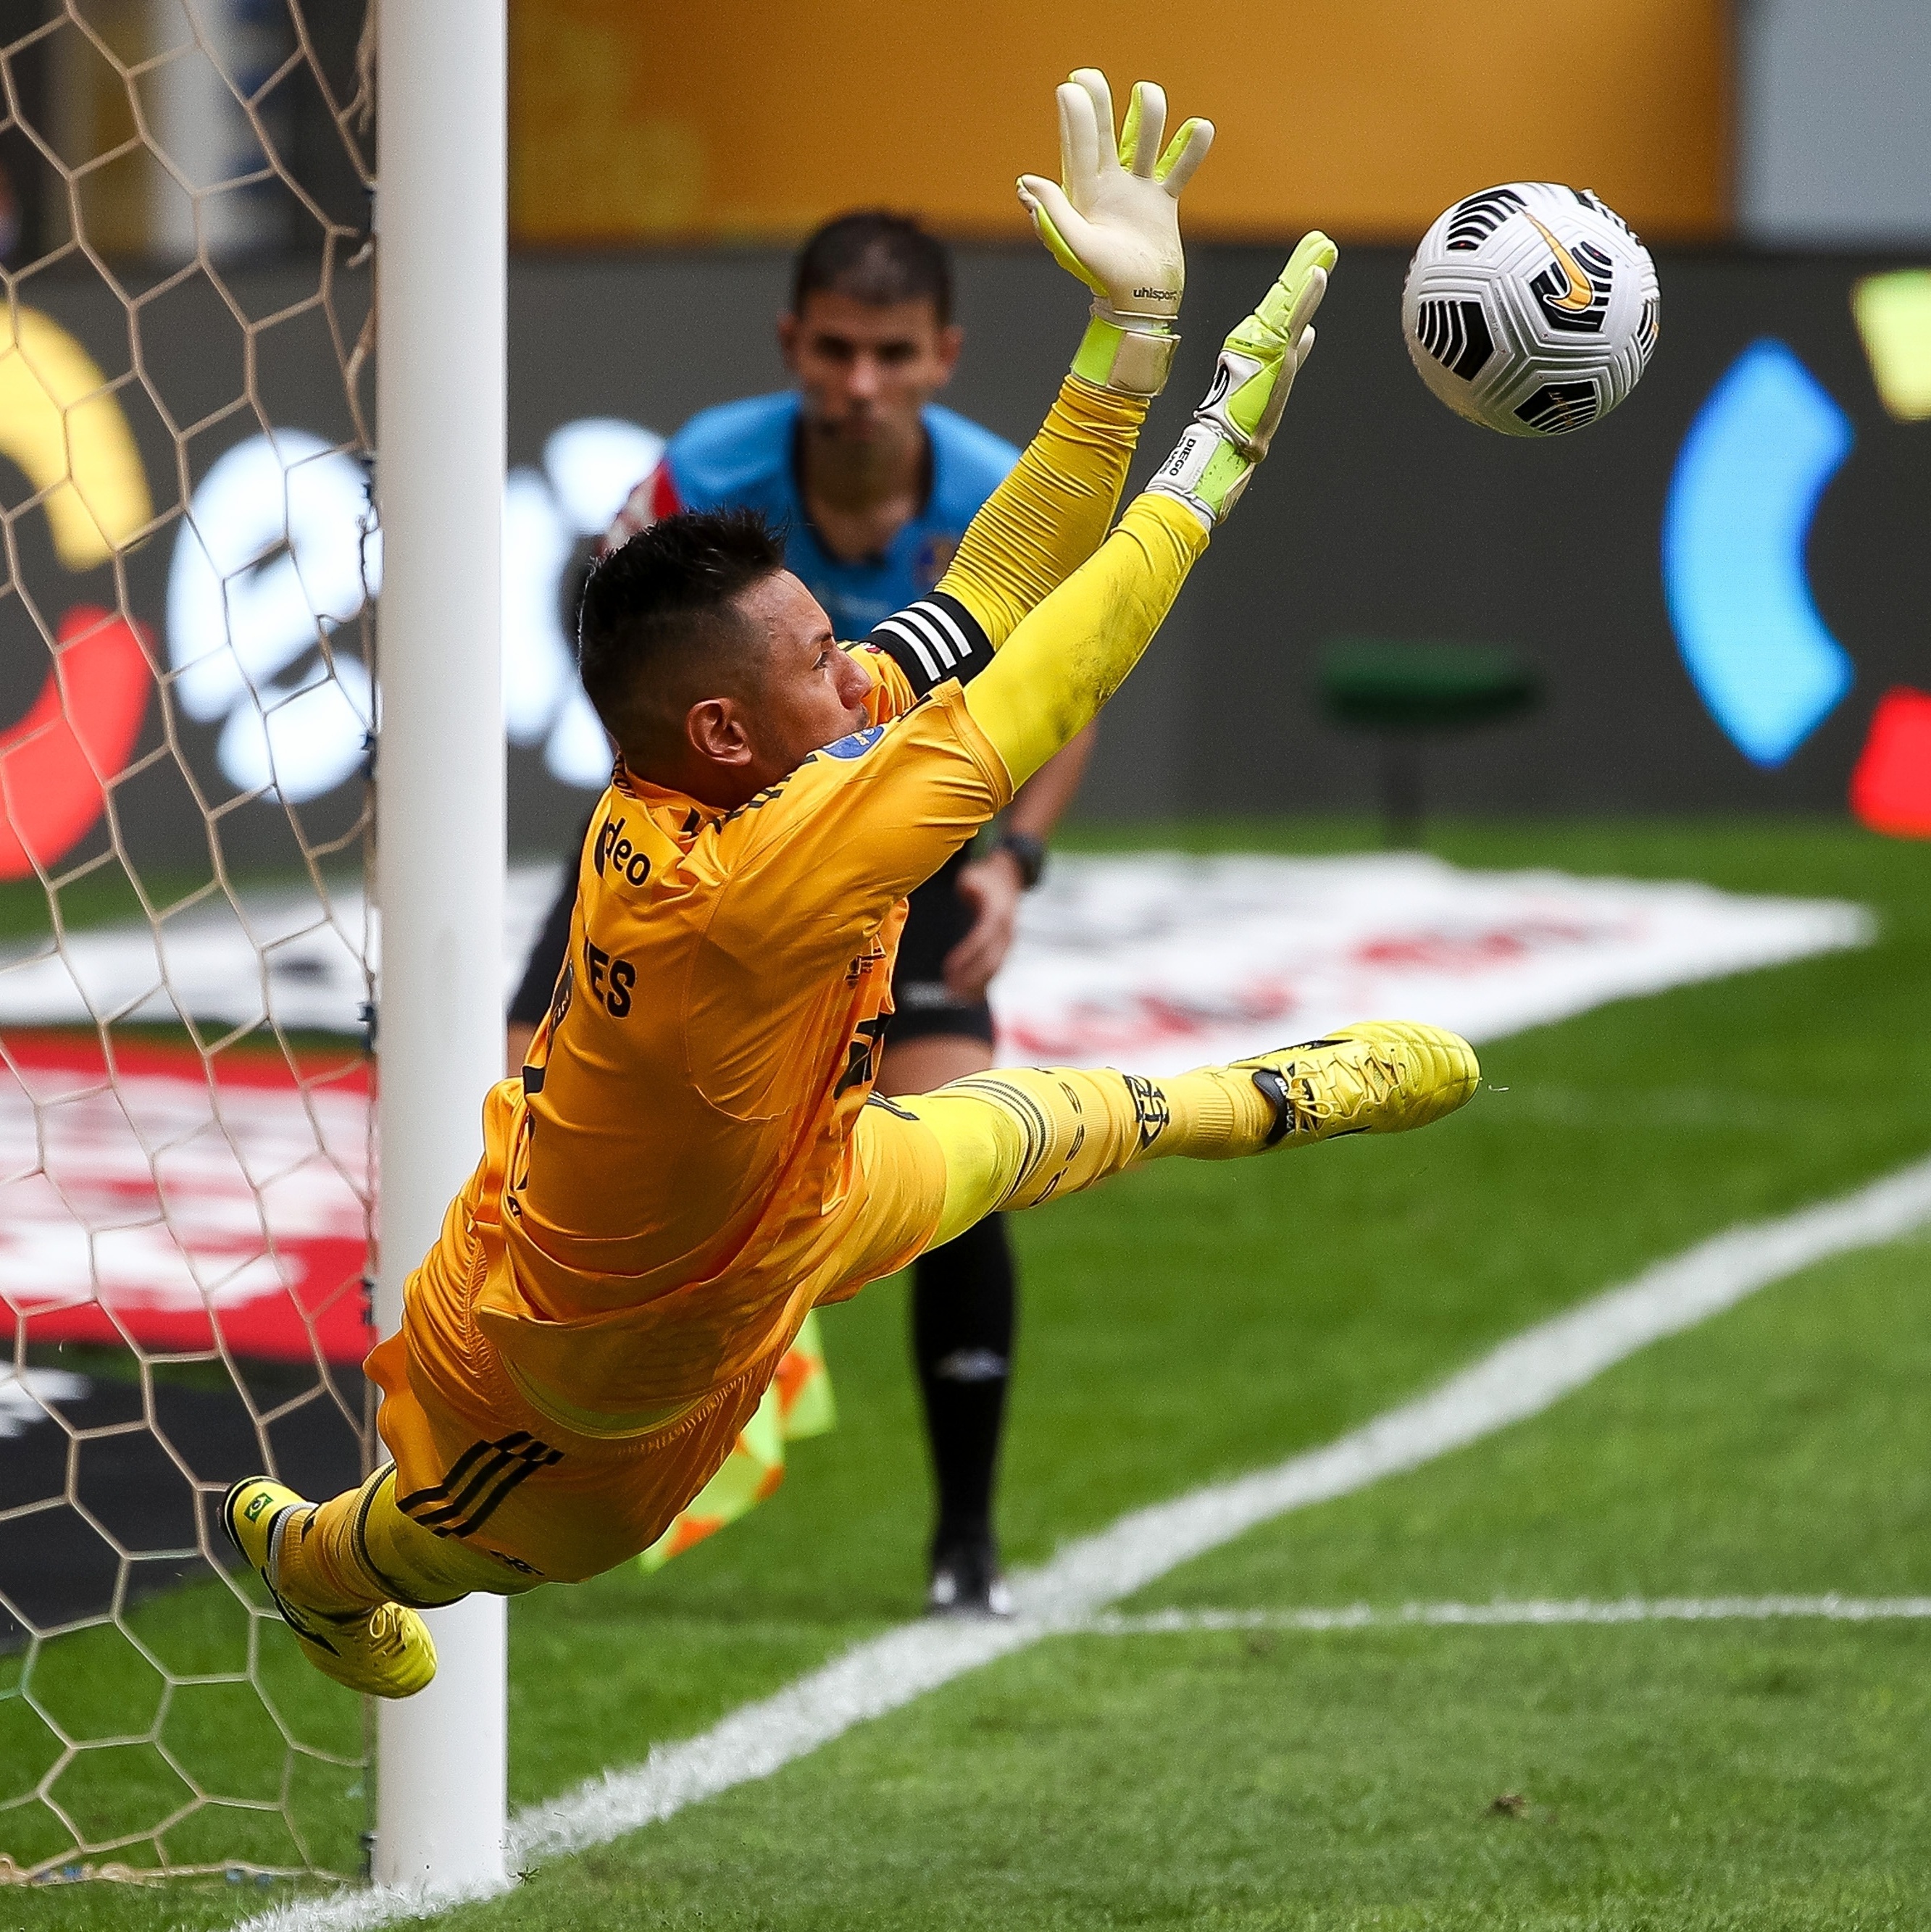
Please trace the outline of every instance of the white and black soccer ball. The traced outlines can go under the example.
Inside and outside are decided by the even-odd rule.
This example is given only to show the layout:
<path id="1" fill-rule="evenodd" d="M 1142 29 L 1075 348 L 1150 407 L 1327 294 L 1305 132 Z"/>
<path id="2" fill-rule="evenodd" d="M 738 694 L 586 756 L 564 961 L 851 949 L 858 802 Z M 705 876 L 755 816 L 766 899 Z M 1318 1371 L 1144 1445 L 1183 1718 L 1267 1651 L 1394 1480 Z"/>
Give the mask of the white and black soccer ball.
<path id="1" fill-rule="evenodd" d="M 1410 266 L 1403 298 L 1403 324 L 1410 356 L 1428 388 L 1462 416 L 1509 435 L 1534 437 L 1569 433 L 1599 420 L 1628 396 L 1641 376 L 1656 342 L 1660 298 L 1653 262 L 1632 230 L 1592 192 L 1550 183 L 1517 182 L 1487 189 L 1461 200 L 1443 213 L 1425 235 Z"/>

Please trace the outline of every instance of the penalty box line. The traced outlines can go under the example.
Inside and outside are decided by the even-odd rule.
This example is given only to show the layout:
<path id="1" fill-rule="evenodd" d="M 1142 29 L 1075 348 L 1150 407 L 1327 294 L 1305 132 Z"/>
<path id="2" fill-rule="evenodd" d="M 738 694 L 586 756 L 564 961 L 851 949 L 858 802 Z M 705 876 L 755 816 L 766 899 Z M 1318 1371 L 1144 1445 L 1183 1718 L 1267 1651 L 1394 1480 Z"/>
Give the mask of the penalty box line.
<path id="1" fill-rule="evenodd" d="M 1048 1564 L 1012 1580 L 1018 1615 L 1009 1620 L 919 1620 L 863 1643 L 768 1697 L 738 1708 L 695 1738 L 653 1747 L 642 1764 L 607 1772 L 555 1798 L 521 1808 L 510 1820 L 508 1847 L 512 1870 L 601 1845 L 740 1785 L 765 1778 L 868 1720 L 887 1714 L 971 1670 L 1089 1623 L 1099 1612 L 1182 1564 L 1287 1513 L 1353 1493 L 1385 1477 L 1412 1470 L 1536 1414 L 1653 1342 L 1693 1328 L 1760 1290 L 1829 1258 L 1893 1241 L 1931 1221 L 1931 1157 L 1846 1194 L 1780 1217 L 1731 1228 L 1513 1337 L 1428 1392 L 1395 1406 L 1329 1444 L 1264 1468 L 1129 1514 L 1099 1533 L 1071 1542 Z M 294 1903 L 247 1921 L 240 1932 L 371 1932 L 506 1888 L 371 1888 Z"/>
<path id="2" fill-rule="evenodd" d="M 1497 1600 L 1487 1603 L 1413 1603 L 1392 1609 L 1362 1604 L 1334 1608 L 1170 1610 L 1135 1616 L 1101 1612 L 1069 1629 L 1068 1634 L 1119 1636 L 1249 1631 L 1329 1632 L 1427 1628 L 1587 1625 L 1811 1619 L 1857 1623 L 1931 1619 L 1931 1597 L 1851 1598 L 1833 1594 L 1650 1599 Z"/>

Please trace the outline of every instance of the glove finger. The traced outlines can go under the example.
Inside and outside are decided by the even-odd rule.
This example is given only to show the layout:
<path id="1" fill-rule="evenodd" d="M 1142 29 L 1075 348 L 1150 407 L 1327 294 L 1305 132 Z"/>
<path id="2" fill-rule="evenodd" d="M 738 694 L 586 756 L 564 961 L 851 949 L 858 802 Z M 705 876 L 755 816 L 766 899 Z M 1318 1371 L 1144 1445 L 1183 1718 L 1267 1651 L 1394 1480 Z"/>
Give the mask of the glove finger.
<path id="1" fill-rule="evenodd" d="M 1195 117 L 1182 124 L 1155 167 L 1153 178 L 1164 184 L 1170 195 L 1179 197 L 1212 146 L 1215 131 L 1212 122 Z"/>
<path id="2" fill-rule="evenodd" d="M 1329 278 L 1326 268 L 1317 266 L 1310 271 L 1303 286 L 1297 292 L 1282 331 L 1290 340 L 1296 340 L 1320 305 L 1327 290 Z"/>
<path id="3" fill-rule="evenodd" d="M 1328 238 L 1316 231 L 1303 238 L 1256 312 L 1257 320 L 1281 338 L 1290 342 L 1318 306 L 1326 287 L 1326 269 L 1338 257 L 1338 251 Z"/>
<path id="4" fill-rule="evenodd" d="M 1293 352 L 1293 373 L 1297 374 L 1310 356 L 1316 338 L 1316 330 L 1311 326 L 1302 329 L 1296 340 Z"/>
<path id="5" fill-rule="evenodd" d="M 1062 180 L 1068 193 L 1077 200 L 1088 200 L 1097 186 L 1101 166 L 1101 143 L 1092 96 L 1083 88 L 1069 81 L 1056 89 L 1061 129 Z"/>
<path id="6" fill-rule="evenodd" d="M 1304 235 L 1290 256 L 1290 266 L 1313 265 L 1330 270 L 1338 260 L 1338 247 L 1320 230 L 1315 229 Z"/>
<path id="7" fill-rule="evenodd" d="M 1120 136 L 1119 152 L 1121 164 L 1143 180 L 1153 178 L 1164 135 L 1167 110 L 1164 91 L 1155 83 L 1139 81 L 1134 86 Z"/>
<path id="8" fill-rule="evenodd" d="M 1032 218 L 1036 231 L 1049 250 L 1063 268 L 1099 293 L 1105 294 L 1105 287 L 1081 260 L 1074 244 L 1091 238 L 1092 230 L 1058 184 L 1041 178 L 1028 176 L 1020 178 L 1017 190 Z"/>
<path id="9" fill-rule="evenodd" d="M 1282 272 L 1281 280 L 1284 285 L 1297 286 L 1317 268 L 1325 274 L 1335 266 L 1339 255 L 1336 245 L 1322 232 L 1315 230 L 1302 237 Z"/>
<path id="10" fill-rule="evenodd" d="M 1060 184 L 1046 178 L 1028 175 L 1018 178 L 1022 200 L 1027 200 L 1029 206 L 1036 206 L 1064 233 L 1077 233 L 1083 236 L 1090 232 L 1090 226 Z"/>
<path id="11" fill-rule="evenodd" d="M 1114 110 L 1109 85 L 1103 72 L 1095 68 L 1082 68 L 1074 71 L 1068 82 L 1084 92 L 1091 104 L 1096 140 L 1095 172 L 1104 172 L 1115 162 Z"/>

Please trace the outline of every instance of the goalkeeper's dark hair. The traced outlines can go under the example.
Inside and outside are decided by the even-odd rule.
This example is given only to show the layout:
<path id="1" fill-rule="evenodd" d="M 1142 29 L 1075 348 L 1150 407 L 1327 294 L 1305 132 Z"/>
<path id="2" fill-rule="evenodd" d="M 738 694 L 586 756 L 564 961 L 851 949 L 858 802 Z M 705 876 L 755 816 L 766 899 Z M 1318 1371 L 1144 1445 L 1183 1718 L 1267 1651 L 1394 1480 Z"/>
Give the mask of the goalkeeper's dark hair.
<path id="1" fill-rule="evenodd" d="M 662 518 L 593 563 L 585 582 L 578 609 L 578 657 L 584 688 L 599 718 L 632 766 L 674 754 L 687 707 L 704 690 L 746 689 L 761 670 L 761 634 L 734 606 L 739 595 L 784 568 L 782 540 L 755 510 L 731 509 L 680 513 Z"/>
<path id="2" fill-rule="evenodd" d="M 944 244 L 922 229 L 915 218 L 881 209 L 863 209 L 840 215 L 821 226 L 803 244 L 794 263 L 792 313 L 800 315 L 807 296 L 819 290 L 842 293 L 866 303 L 881 306 L 926 298 L 932 302 L 940 326 L 950 322 L 953 304 L 953 279 L 950 255 Z"/>

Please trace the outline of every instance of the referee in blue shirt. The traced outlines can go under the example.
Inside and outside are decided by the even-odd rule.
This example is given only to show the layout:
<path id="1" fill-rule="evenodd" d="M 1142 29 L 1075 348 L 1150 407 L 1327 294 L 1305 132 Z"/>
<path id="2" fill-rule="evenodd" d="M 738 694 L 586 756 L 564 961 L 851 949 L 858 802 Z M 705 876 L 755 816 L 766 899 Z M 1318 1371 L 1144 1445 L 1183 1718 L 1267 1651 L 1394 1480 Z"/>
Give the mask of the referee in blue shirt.
<path id="1" fill-rule="evenodd" d="M 786 532 L 786 562 L 827 610 L 836 637 L 854 640 L 932 590 L 972 517 L 1017 459 L 1014 447 L 932 400 L 956 368 L 962 332 L 952 318 L 951 267 L 944 246 L 904 217 L 866 210 L 836 218 L 809 238 L 795 261 L 791 310 L 779 320 L 779 340 L 794 388 L 703 411 L 671 440 L 656 470 L 635 490 L 606 538 L 614 547 L 658 518 L 683 508 L 755 508 Z M 1011 1614 L 993 1527 L 994 1486 L 1016 1328 L 1016 1274 L 1004 1216 L 994 1216 L 914 1263 L 912 1336 L 938 1495 L 927 1606 L 935 1613 Z M 993 1027 L 986 991 L 1011 944 L 1019 898 L 1038 880 L 1050 834 L 1076 792 L 1090 747 L 1090 728 L 1040 771 L 1015 798 L 993 850 L 977 856 L 969 846 L 914 893 L 892 982 L 894 1009 L 876 1090 L 884 1094 L 920 1093 L 993 1065 Z M 575 877 L 571 866 L 510 1010 L 512 1066 L 547 1007 L 566 948 Z"/>

